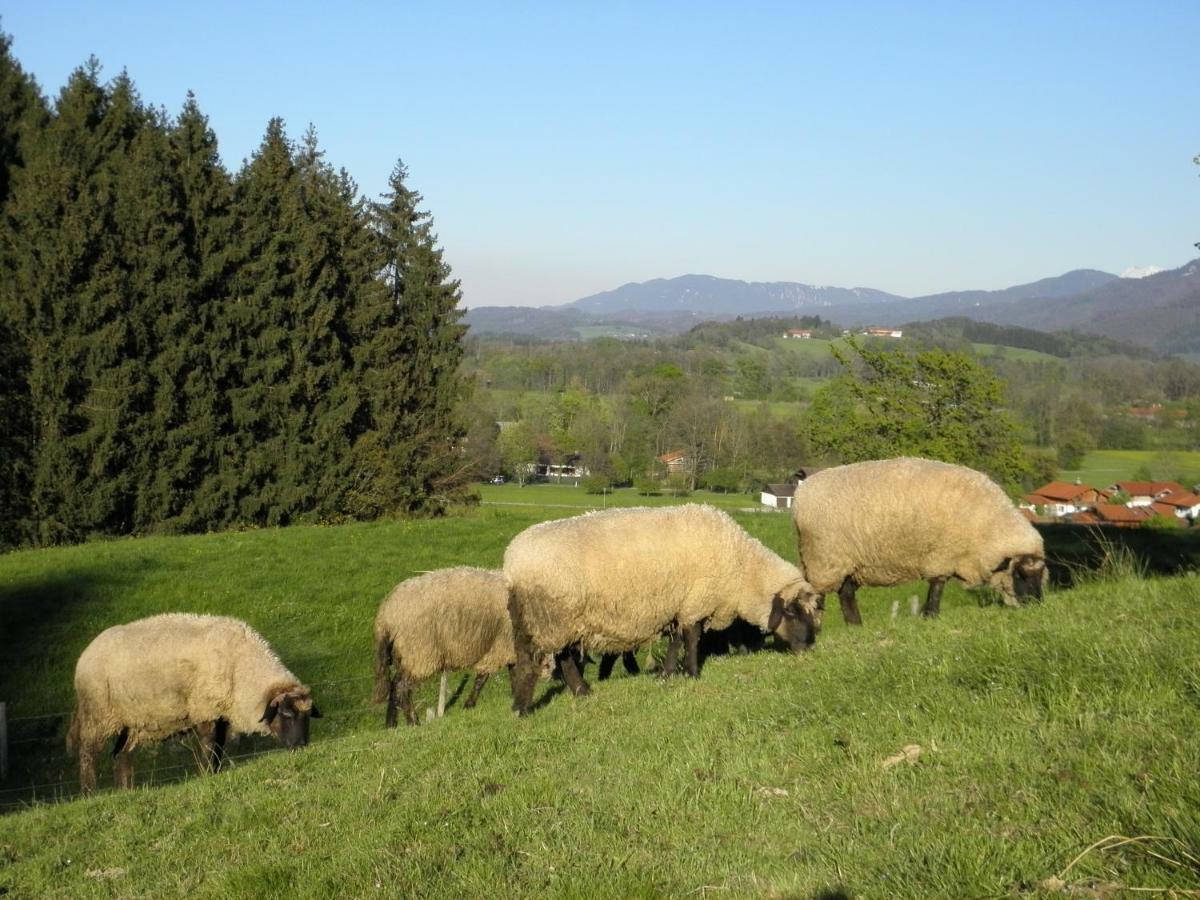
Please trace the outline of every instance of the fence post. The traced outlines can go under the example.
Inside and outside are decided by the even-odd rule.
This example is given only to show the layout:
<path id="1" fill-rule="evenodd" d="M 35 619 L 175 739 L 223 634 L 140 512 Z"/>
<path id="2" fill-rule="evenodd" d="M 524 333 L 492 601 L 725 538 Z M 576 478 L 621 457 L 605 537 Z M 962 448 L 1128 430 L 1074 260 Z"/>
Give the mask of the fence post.
<path id="1" fill-rule="evenodd" d="M 8 764 L 7 726 L 6 717 L 6 702 L 0 702 L 0 781 L 7 780 Z"/>

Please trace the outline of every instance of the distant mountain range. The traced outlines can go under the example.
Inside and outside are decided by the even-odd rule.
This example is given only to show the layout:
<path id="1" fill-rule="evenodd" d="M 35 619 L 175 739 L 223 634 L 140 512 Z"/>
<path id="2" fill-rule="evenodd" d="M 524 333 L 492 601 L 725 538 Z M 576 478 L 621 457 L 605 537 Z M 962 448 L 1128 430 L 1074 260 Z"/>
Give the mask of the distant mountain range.
<path id="1" fill-rule="evenodd" d="M 1180 268 L 1130 279 L 1095 270 L 1079 270 L 997 291 L 969 290 L 909 298 L 869 288 L 843 288 L 784 282 L 747 282 L 695 274 L 630 284 L 556 307 L 485 307 L 469 310 L 464 318 L 475 333 L 569 339 L 608 334 L 627 338 L 682 332 L 702 321 L 786 315 L 818 315 L 843 326 L 892 325 L 951 316 L 1044 330 L 1072 329 L 1151 347 L 1163 353 L 1200 354 L 1200 263 L 1200 259 Z"/>

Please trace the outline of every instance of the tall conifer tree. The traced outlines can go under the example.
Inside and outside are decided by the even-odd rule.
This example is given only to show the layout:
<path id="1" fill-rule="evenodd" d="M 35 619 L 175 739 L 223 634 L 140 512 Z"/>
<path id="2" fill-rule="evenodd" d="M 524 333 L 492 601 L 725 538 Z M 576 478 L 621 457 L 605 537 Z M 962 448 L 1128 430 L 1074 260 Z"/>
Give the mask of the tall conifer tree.
<path id="1" fill-rule="evenodd" d="M 95 391 L 97 368 L 119 311 L 120 261 L 112 218 L 112 157 L 135 129 L 136 105 L 126 91 L 116 111 L 109 93 L 99 82 L 99 65 L 94 59 L 74 72 L 59 96 L 51 120 L 39 136 L 7 206 L 14 263 L 7 289 L 13 295 L 18 325 L 29 343 L 28 381 L 35 424 L 31 503 L 36 541 L 50 543 L 80 538 L 107 525 L 103 509 L 112 505 L 113 490 L 94 497 L 84 487 L 93 477 L 89 455 L 109 414 L 111 396 Z"/>
<path id="2" fill-rule="evenodd" d="M 0 511 L 0 549 L 18 544 L 28 536 L 29 526 L 33 445 L 31 400 L 28 388 L 29 353 L 26 339 L 20 326 L 22 319 L 13 289 L 16 261 L 13 256 L 14 238 L 5 208 L 12 189 L 48 117 L 46 103 L 33 79 L 25 73 L 11 52 L 11 38 L 0 31 L 0 424 Z"/>
<path id="3" fill-rule="evenodd" d="M 274 524 L 339 515 L 343 508 L 349 455 L 360 401 L 353 381 L 353 325 L 360 294 L 370 282 L 365 225 L 353 201 L 353 189 L 324 162 L 311 132 L 297 150 L 286 137 L 281 120 L 270 122 L 262 146 L 237 179 L 238 261 L 230 307 L 233 339 L 241 381 L 231 394 L 237 443 L 239 516 L 247 521 Z"/>
<path id="4" fill-rule="evenodd" d="M 372 207 L 382 275 L 387 294 L 384 304 L 377 309 L 360 360 L 369 399 L 370 425 L 356 446 L 355 507 L 359 515 L 377 515 L 384 512 L 437 512 L 464 487 L 469 468 L 457 446 L 465 430 L 454 414 L 465 390 L 459 372 L 465 327 L 459 324 L 460 289 L 437 245 L 430 215 L 419 208 L 422 197 L 406 185 L 407 169 L 398 161 L 389 179 L 390 191 Z"/>
<path id="5" fill-rule="evenodd" d="M 191 92 L 170 134 L 174 165 L 186 212 L 183 241 L 193 282 L 190 311 L 175 323 L 173 343 L 183 377 L 176 403 L 177 426 L 167 439 L 176 452 L 176 471 L 165 478 L 160 488 L 187 495 L 187 506 L 178 513 L 179 528 L 190 530 L 224 527 L 238 520 L 236 465 L 222 461 L 236 459 L 236 446 L 229 399 L 240 378 L 232 348 L 230 306 L 235 257 L 232 179 L 219 159 L 217 138 Z"/>

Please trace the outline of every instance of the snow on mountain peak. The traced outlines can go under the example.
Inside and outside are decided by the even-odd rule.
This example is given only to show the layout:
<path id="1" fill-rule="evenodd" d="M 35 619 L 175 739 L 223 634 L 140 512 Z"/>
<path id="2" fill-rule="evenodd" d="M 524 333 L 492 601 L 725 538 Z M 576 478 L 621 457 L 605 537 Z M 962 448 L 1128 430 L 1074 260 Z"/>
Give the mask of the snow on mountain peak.
<path id="1" fill-rule="evenodd" d="M 1136 279 L 1144 278 L 1158 273 L 1165 270 L 1152 264 L 1148 266 L 1131 266 L 1124 270 L 1120 275 L 1121 278 Z"/>

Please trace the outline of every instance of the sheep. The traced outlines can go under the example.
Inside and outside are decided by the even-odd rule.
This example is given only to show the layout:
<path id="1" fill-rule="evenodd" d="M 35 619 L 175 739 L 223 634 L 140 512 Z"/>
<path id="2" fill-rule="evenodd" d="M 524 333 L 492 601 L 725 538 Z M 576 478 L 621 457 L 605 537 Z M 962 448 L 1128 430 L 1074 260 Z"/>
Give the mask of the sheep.
<path id="1" fill-rule="evenodd" d="M 80 786 L 85 794 L 96 788 L 95 758 L 109 737 L 118 735 L 113 749 L 115 785 L 119 788 L 133 788 L 132 752 L 137 746 L 186 732 L 198 733 L 201 743 L 201 772 L 220 769 L 226 739 L 245 733 L 273 735 L 291 750 L 308 744 L 310 718 L 322 717 L 306 687 L 283 665 L 264 639 L 246 623 L 230 617 L 167 613 L 108 628 L 95 638 L 80 655 L 75 670 L 75 707 L 66 741 L 68 753 L 79 756 Z"/>
<path id="2" fill-rule="evenodd" d="M 576 666 L 573 652 L 626 653 L 668 631 L 673 633 L 663 674 L 671 674 L 680 645 L 687 643 L 686 672 L 694 678 L 698 673 L 697 644 L 702 627 L 726 628 L 737 616 L 772 631 L 781 629 L 794 650 L 809 646 L 815 633 L 816 597 L 798 569 L 752 538 L 726 514 L 710 506 L 692 504 L 674 507 L 613 509 L 535 525 L 516 535 L 505 552 L 503 569 L 508 580 L 516 660 L 512 682 L 514 711 L 523 716 L 529 713 L 536 674 L 532 664 L 537 653 L 553 653 L 574 696 L 591 692 Z"/>
<path id="3" fill-rule="evenodd" d="M 476 673 L 475 683 L 463 707 L 473 708 L 490 674 L 515 662 L 511 625 L 508 613 L 508 587 L 500 571 L 461 566 L 425 573 L 399 583 L 381 603 L 374 624 L 375 671 L 374 701 L 388 701 L 385 723 L 390 728 L 397 724 L 397 709 L 402 709 L 409 725 L 418 724 L 411 697 L 414 684 L 440 672 L 471 667 Z"/>
<path id="4" fill-rule="evenodd" d="M 934 618 L 938 613 L 945 580 L 954 577 L 970 588 L 987 584 L 999 590 L 1008 606 L 1026 598 L 1041 599 L 1046 569 L 1042 537 L 996 484 L 985 475 L 967 467 L 918 458 L 900 458 L 856 463 L 819 471 L 798 484 L 792 501 L 801 568 L 814 589 L 823 595 L 837 590 L 846 623 L 862 624 L 855 595 L 859 586 L 889 586 L 923 578 L 930 582 L 923 615 Z"/>

